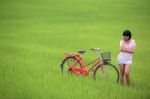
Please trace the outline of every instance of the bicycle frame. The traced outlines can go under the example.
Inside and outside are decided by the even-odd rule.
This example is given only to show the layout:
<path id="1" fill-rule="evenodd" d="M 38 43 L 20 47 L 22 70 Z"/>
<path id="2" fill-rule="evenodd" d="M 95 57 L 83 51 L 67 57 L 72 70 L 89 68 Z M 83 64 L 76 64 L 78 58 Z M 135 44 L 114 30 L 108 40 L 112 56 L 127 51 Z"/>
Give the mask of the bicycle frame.
<path id="1" fill-rule="evenodd" d="M 77 59 L 77 60 L 79 60 L 72 64 L 72 65 L 69 70 L 71 69 L 72 71 L 72 73 L 74 73 L 78 75 L 82 74 L 83 73 L 87 74 L 85 75 L 88 76 L 89 76 L 90 71 L 91 71 L 97 67 L 97 66 L 101 66 L 102 68 L 103 64 L 103 63 L 100 57 L 99 57 L 96 59 L 92 61 L 85 65 L 84 66 L 83 57 L 82 59 L 81 55 L 77 54 L 65 54 L 65 58 L 70 57 L 70 58 L 73 57 Z M 78 61 L 80 63 L 81 67 L 81 68 L 74 67 L 78 64 Z M 90 66 L 91 64 L 92 66 L 88 71 L 86 67 Z M 80 72 L 80 74 L 76 73 L 79 72 Z M 102 71 L 103 73 L 103 70 Z"/>
<path id="2" fill-rule="evenodd" d="M 98 58 L 85 65 L 85 67 L 87 67 L 93 64 L 93 66 L 87 71 L 90 71 L 94 68 L 99 65 L 100 66 L 102 66 L 102 63 L 101 58 Z"/>

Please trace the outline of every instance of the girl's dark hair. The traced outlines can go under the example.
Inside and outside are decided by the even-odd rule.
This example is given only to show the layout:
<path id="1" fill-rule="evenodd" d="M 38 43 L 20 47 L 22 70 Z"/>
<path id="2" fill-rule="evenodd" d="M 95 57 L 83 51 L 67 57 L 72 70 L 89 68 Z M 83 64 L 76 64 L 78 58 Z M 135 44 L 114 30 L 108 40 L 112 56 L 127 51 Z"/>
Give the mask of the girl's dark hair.
<path id="1" fill-rule="evenodd" d="M 128 36 L 130 41 L 131 37 L 132 36 L 130 31 L 129 30 L 125 30 L 124 32 L 123 30 L 123 36 Z"/>

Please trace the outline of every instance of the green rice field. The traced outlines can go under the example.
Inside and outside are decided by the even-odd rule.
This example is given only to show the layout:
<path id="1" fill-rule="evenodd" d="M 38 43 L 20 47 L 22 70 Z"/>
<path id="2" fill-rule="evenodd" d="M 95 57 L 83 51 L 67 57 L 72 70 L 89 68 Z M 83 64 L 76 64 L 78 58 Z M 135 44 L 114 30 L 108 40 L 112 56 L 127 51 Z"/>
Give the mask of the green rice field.
<path id="1" fill-rule="evenodd" d="M 0 99 L 150 99 L 150 38 L 150 1 L 148 0 L 0 0 Z M 130 74 L 131 84 L 129 87 L 101 80 L 96 82 L 92 78 L 92 71 L 90 76 L 86 78 L 85 77 L 72 75 L 66 76 L 61 76 L 60 63 L 64 57 L 64 53 L 77 53 L 77 50 L 82 49 L 88 50 L 84 57 L 86 63 L 97 56 L 89 50 L 91 48 L 100 47 L 102 52 L 111 51 L 112 61 L 118 69 L 117 61 L 117 57 L 119 53 L 119 43 L 121 39 L 123 30 L 130 29 L 132 33 L 137 45 L 136 52 L 133 57 L 133 63 Z"/>

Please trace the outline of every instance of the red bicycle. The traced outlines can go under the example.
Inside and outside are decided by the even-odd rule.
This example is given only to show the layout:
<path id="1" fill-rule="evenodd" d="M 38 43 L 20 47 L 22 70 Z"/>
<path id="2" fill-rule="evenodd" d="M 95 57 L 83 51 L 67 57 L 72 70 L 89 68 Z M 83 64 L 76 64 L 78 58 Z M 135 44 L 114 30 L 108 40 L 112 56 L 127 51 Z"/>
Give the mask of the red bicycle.
<path id="1" fill-rule="evenodd" d="M 89 49 L 93 51 L 97 54 L 98 58 L 85 65 L 83 61 L 83 56 L 86 51 L 82 50 L 80 50 L 79 49 L 78 54 L 70 53 L 65 54 L 65 57 L 61 63 L 60 67 L 61 67 L 62 74 L 64 75 L 64 72 L 73 74 L 85 76 L 85 77 L 89 76 L 91 71 L 93 71 L 93 79 L 97 80 L 100 79 L 104 79 L 108 81 L 109 80 L 115 82 L 117 82 L 118 84 L 119 78 L 119 72 L 115 65 L 111 64 L 111 57 L 110 52 L 101 53 L 100 55 L 100 48 L 96 48 L 92 49 Z M 89 69 L 85 68 L 88 66 L 89 66 L 91 65 L 93 66 Z"/>

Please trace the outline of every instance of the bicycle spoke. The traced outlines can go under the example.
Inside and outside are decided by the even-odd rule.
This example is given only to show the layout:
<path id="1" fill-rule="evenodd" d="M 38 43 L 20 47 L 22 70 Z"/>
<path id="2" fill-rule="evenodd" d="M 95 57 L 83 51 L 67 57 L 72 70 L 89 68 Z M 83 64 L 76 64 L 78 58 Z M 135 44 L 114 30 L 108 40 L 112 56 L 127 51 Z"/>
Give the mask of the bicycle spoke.
<path id="1" fill-rule="evenodd" d="M 112 82 L 110 83 L 115 82 L 115 84 L 118 80 L 118 71 L 116 71 L 116 70 L 113 66 L 105 65 L 104 66 L 100 68 L 95 72 L 95 76 L 96 80 L 100 80 L 108 82 Z"/>

